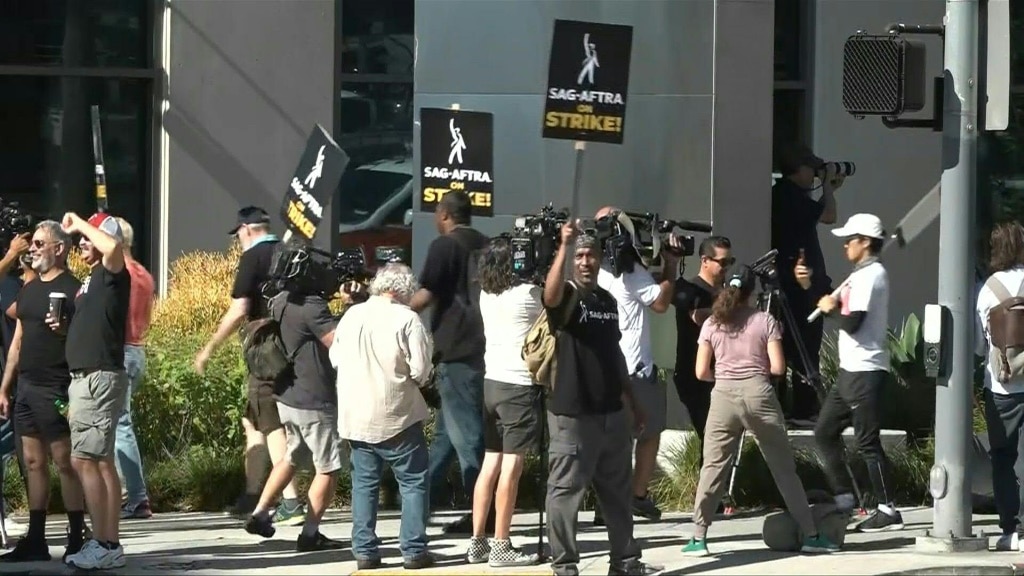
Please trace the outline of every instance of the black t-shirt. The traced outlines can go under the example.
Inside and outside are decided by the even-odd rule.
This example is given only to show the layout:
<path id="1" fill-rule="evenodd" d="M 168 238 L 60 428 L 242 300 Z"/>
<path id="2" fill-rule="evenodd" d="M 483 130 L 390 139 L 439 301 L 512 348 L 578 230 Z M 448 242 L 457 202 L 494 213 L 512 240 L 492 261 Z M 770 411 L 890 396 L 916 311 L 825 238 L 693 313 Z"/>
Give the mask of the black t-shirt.
<path id="1" fill-rule="evenodd" d="M 560 415 L 607 414 L 622 410 L 623 379 L 627 377 L 625 361 L 619 345 L 620 336 L 617 302 L 610 293 L 598 287 L 587 293 L 580 292 L 580 297 L 574 309 L 566 314 L 564 310 L 548 310 L 553 325 L 560 316 L 568 319 L 557 335 L 557 370 L 554 387 L 548 406 L 550 412 Z M 569 296 L 566 291 L 562 306 L 567 305 Z"/>
<path id="2" fill-rule="evenodd" d="M 281 337 L 287 353 L 293 357 L 293 370 L 275 384 L 278 401 L 290 407 L 311 410 L 324 410 L 337 405 L 336 386 L 336 373 L 329 360 L 328 348 L 323 345 L 321 338 L 335 329 L 338 320 L 330 314 L 327 301 L 319 296 L 293 297 L 284 296 L 278 302 L 274 317 L 279 319 Z"/>
<path id="3" fill-rule="evenodd" d="M 49 308 L 49 294 L 54 293 L 64 293 L 66 297 L 64 307 L 64 316 L 69 320 L 75 316 L 75 299 L 81 287 L 81 283 L 70 273 L 65 271 L 49 281 L 44 281 L 40 276 L 23 287 L 17 297 L 17 315 L 22 327 L 22 339 L 18 365 L 19 377 L 22 382 L 29 382 L 35 385 L 67 386 L 70 382 L 69 368 L 65 353 L 67 336 L 58 334 L 45 323 Z"/>
<path id="4" fill-rule="evenodd" d="M 458 227 L 449 234 L 436 238 L 430 245 L 420 278 L 420 284 L 434 296 L 434 305 L 431 317 L 431 331 L 433 335 L 435 362 L 452 362 L 483 363 L 484 343 L 483 325 L 477 299 L 470 294 L 470 259 L 486 246 L 488 238 L 477 230 L 467 227 Z"/>
<path id="5" fill-rule="evenodd" d="M 253 320 L 268 317 L 267 300 L 263 293 L 263 286 L 269 278 L 269 273 L 279 241 L 271 236 L 269 240 L 260 241 L 241 254 L 231 295 L 232 299 L 245 298 L 249 300 L 248 320 Z"/>
<path id="6" fill-rule="evenodd" d="M 793 272 L 801 249 L 804 249 L 805 265 L 812 269 L 812 288 L 809 292 L 815 295 L 825 294 L 831 282 L 826 273 L 824 257 L 821 248 L 817 228 L 821 216 L 824 210 L 824 204 L 811 198 L 808 193 L 786 177 L 777 182 L 772 191 L 772 247 L 779 251 L 776 262 L 781 287 L 789 295 L 805 293 L 796 282 Z M 806 295 L 801 300 L 814 296 Z M 792 304 L 800 305 L 799 301 Z"/>
<path id="7" fill-rule="evenodd" d="M 696 381 L 695 364 L 698 346 L 698 339 L 701 327 L 692 320 L 691 312 L 712 307 L 717 290 L 698 275 L 689 280 L 680 277 L 676 280 L 673 299 L 676 319 L 677 335 L 675 374 L 676 379 L 682 382 L 689 382 Z"/>
<path id="8" fill-rule="evenodd" d="M 83 284 L 75 301 L 75 314 L 71 319 L 66 342 L 66 353 L 69 370 L 84 371 L 103 370 L 118 371 L 124 370 L 124 357 L 125 335 L 129 305 L 131 281 L 127 267 L 116 273 L 109 272 L 102 264 L 95 265 Z"/>

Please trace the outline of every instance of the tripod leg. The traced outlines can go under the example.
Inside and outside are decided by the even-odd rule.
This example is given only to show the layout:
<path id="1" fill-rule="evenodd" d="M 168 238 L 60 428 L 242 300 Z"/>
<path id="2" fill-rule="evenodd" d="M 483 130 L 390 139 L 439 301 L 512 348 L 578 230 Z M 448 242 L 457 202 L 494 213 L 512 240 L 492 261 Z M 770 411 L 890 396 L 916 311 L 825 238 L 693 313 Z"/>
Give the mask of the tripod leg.
<path id="1" fill-rule="evenodd" d="M 538 487 L 537 493 L 539 498 L 538 509 L 538 532 L 537 557 L 542 563 L 546 557 L 544 550 L 544 515 L 547 473 L 547 459 L 545 447 L 547 431 L 546 418 L 546 391 L 541 390 L 539 408 L 540 428 L 538 436 L 538 446 L 539 468 L 537 477 Z"/>
<path id="2" fill-rule="evenodd" d="M 735 458 L 731 467 L 729 484 L 724 506 L 724 513 L 731 516 L 735 511 L 735 505 L 733 497 L 733 493 L 735 481 L 747 433 L 743 430 Z"/>

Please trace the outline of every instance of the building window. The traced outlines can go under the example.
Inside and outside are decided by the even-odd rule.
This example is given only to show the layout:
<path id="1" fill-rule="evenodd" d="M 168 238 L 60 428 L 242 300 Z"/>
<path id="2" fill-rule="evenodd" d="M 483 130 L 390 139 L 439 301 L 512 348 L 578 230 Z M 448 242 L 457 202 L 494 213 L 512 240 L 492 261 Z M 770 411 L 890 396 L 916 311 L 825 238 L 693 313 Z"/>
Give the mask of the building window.
<path id="1" fill-rule="evenodd" d="M 96 104 L 99 108 L 110 212 L 129 221 L 140 233 L 135 234 L 135 257 L 149 265 L 151 252 L 149 229 L 152 199 L 151 183 L 152 85 L 156 74 L 152 66 L 153 2 L 136 0 L 35 0 L 0 0 L 0 107 L 4 121 L 4 138 L 0 138 L 0 201 L 15 202 L 38 218 L 57 218 L 70 209 L 86 217 L 96 210 L 93 151 L 90 108 Z"/>
<path id="2" fill-rule="evenodd" d="M 808 24 L 811 20 L 811 0 L 775 0 L 774 96 L 773 111 L 773 146 L 775 151 L 788 142 L 809 140 L 810 126 L 808 94 L 810 62 L 808 58 L 811 51 Z M 773 153 L 773 172 L 779 171 Z"/>
<path id="3" fill-rule="evenodd" d="M 411 228 L 407 225 L 405 214 L 412 209 L 412 177 L 413 88 L 415 53 L 414 20 L 414 0 L 337 0 L 341 16 L 340 113 L 335 131 L 339 144 L 351 157 L 340 186 L 342 192 L 338 210 L 340 242 L 342 246 L 362 246 L 367 255 L 372 255 L 376 246 L 400 244 L 411 254 Z"/>

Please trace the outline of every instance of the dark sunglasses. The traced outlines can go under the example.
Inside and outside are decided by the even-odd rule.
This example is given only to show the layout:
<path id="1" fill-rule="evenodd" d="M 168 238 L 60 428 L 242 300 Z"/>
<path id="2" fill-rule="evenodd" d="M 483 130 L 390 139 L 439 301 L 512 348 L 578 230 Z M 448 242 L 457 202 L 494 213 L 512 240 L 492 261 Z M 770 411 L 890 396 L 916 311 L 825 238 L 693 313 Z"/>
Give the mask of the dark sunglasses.
<path id="1" fill-rule="evenodd" d="M 709 257 L 704 257 L 708 260 L 715 262 L 724 267 L 731 267 L 737 260 L 733 257 L 715 258 Z"/>

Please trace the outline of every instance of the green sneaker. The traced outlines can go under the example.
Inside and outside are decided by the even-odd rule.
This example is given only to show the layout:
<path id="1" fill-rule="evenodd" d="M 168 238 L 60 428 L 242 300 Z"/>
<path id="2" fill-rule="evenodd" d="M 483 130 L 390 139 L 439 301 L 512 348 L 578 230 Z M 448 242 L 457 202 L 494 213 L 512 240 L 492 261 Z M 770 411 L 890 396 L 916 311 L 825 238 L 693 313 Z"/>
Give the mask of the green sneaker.
<path id="1" fill-rule="evenodd" d="M 274 524 L 285 526 L 297 526 L 303 524 L 305 520 L 305 509 L 302 503 L 297 500 L 282 500 L 276 510 L 273 520 Z"/>
<path id="2" fill-rule="evenodd" d="M 805 538 L 804 542 L 801 548 L 801 552 L 806 553 L 828 553 L 835 552 L 840 550 L 839 546 L 831 542 L 827 537 L 822 534 L 813 537 Z"/>
<path id="3" fill-rule="evenodd" d="M 706 539 L 698 539 L 693 537 L 687 545 L 682 548 L 682 553 L 688 556 L 701 557 L 708 556 L 709 552 L 707 546 Z"/>

